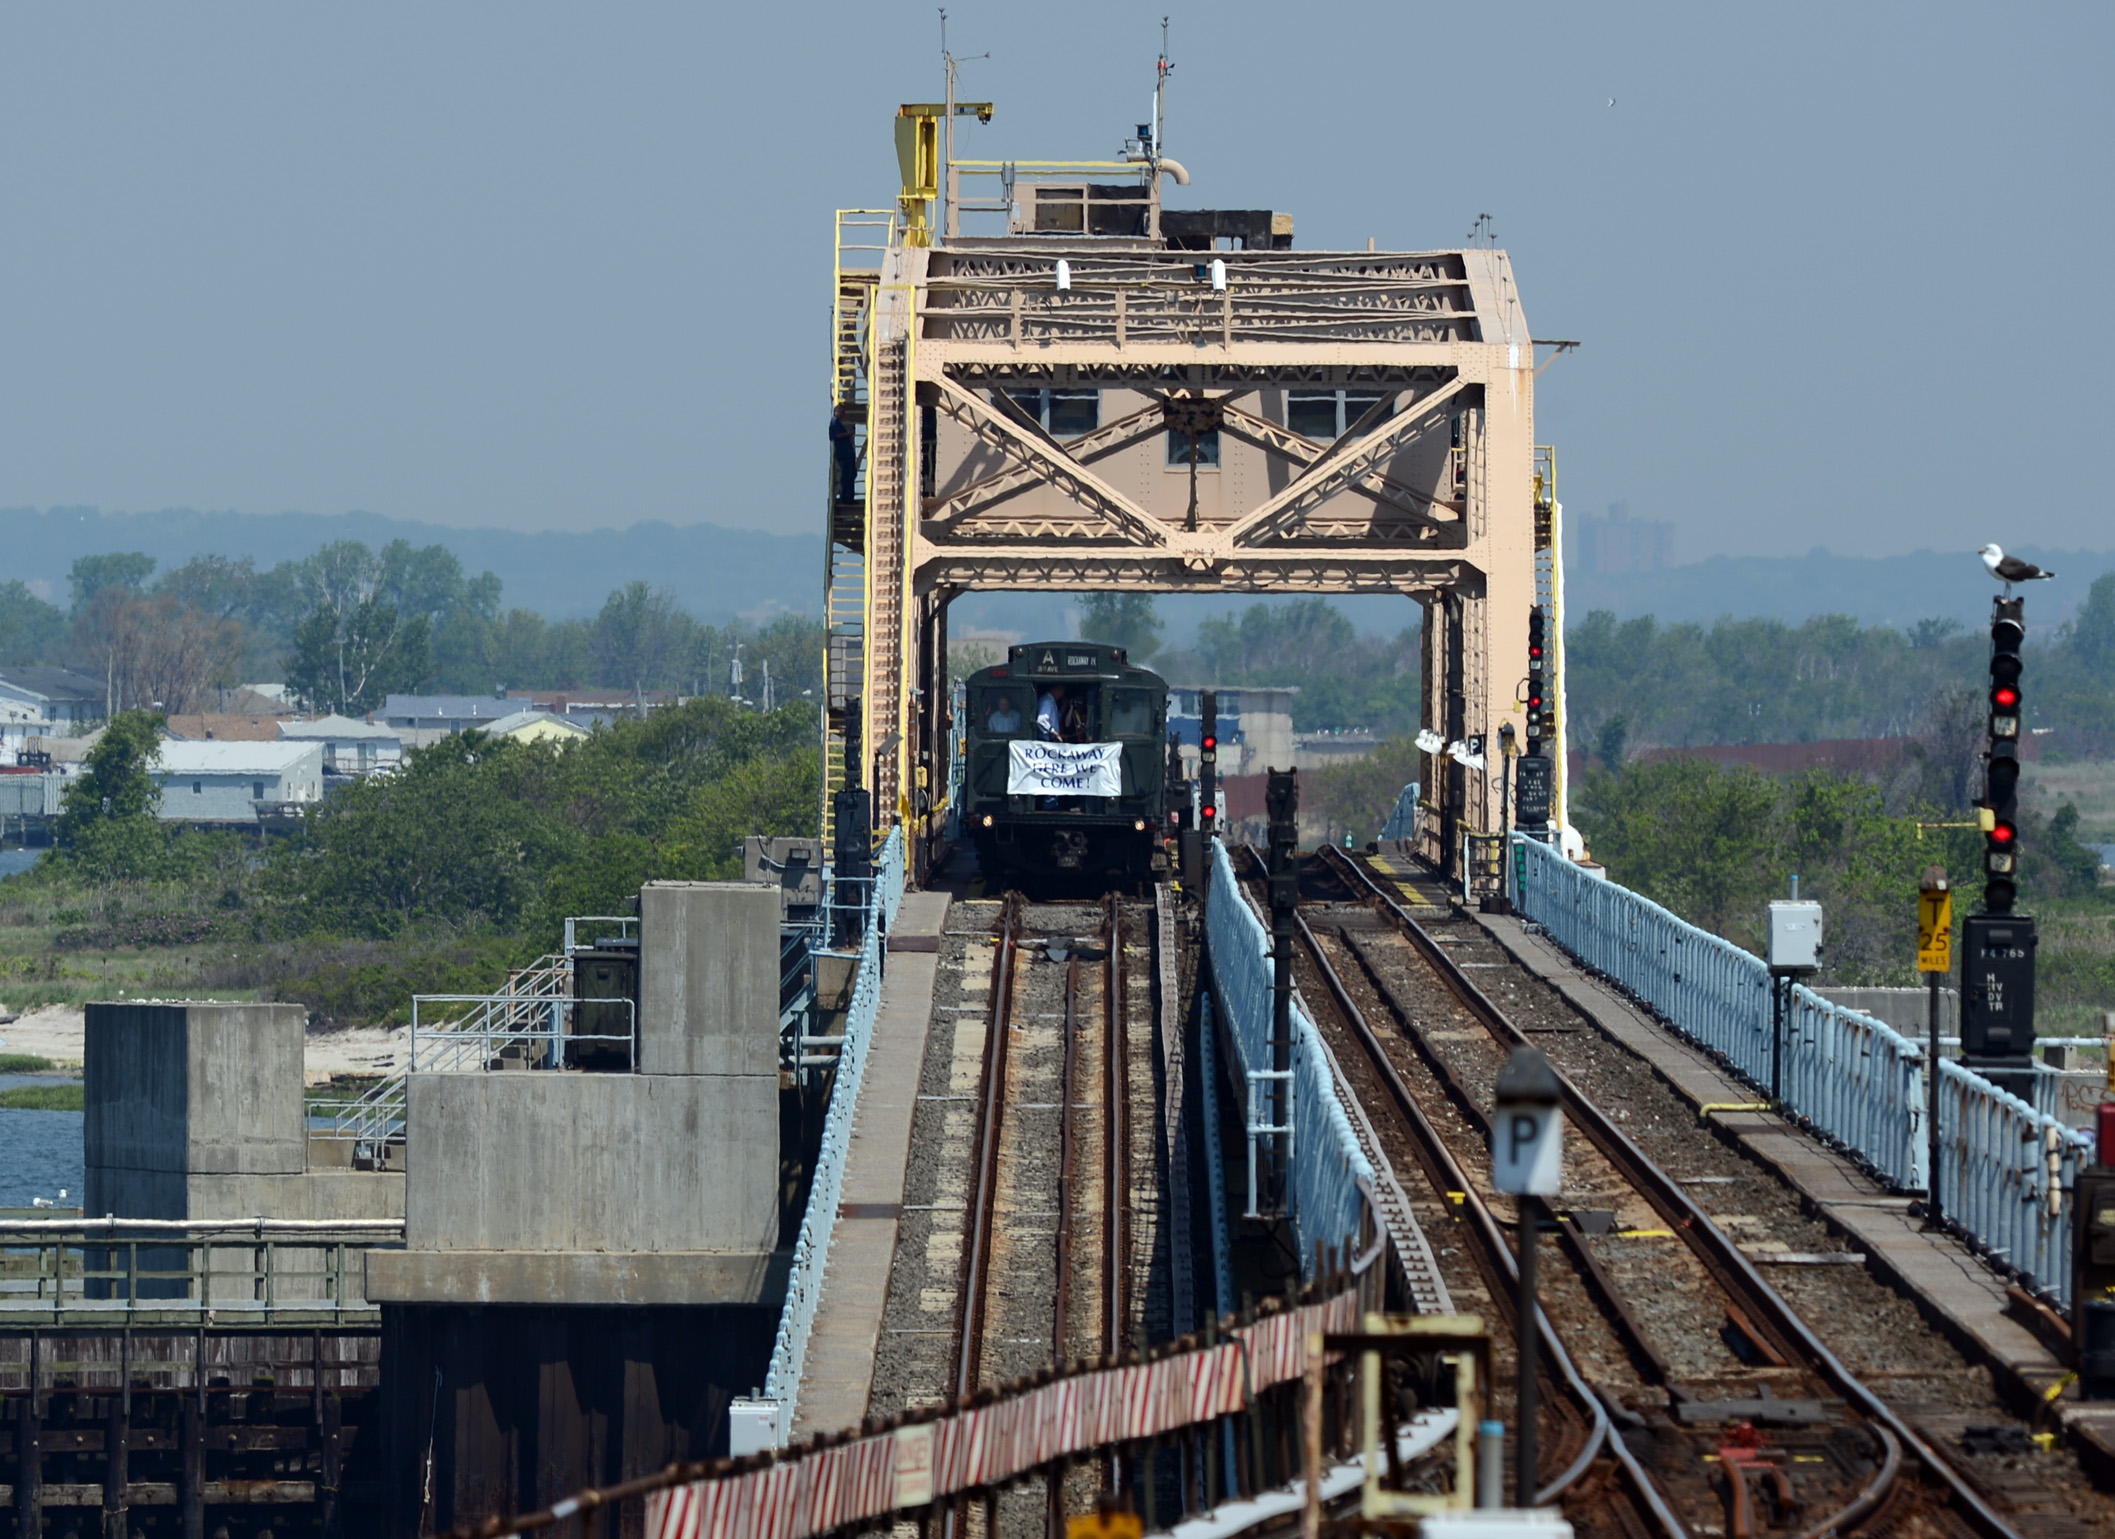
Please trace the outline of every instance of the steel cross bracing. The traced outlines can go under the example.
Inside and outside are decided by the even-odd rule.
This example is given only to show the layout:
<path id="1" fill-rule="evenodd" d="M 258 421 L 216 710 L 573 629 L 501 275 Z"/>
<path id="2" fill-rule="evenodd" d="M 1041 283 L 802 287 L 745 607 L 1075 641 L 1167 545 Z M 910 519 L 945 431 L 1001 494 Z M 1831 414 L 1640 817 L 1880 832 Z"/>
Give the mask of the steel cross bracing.
<path id="1" fill-rule="evenodd" d="M 1451 867 L 1460 835 L 1499 826 L 1498 726 L 1524 727 L 1527 613 L 1537 594 L 1533 347 L 1502 250 L 1408 253 L 1171 250 L 1145 240 L 1016 236 L 890 247 L 872 290 L 864 360 L 867 442 L 862 616 L 864 745 L 878 833 L 905 824 L 918 873 L 944 810 L 948 747 L 945 613 L 954 596 L 973 590 L 1402 594 L 1427 610 L 1426 726 L 1444 737 L 1423 767 L 1418 839 L 1427 858 Z M 832 634 L 853 632 L 833 585 Z M 1471 767 L 1481 738 L 1491 739 L 1488 768 Z"/>

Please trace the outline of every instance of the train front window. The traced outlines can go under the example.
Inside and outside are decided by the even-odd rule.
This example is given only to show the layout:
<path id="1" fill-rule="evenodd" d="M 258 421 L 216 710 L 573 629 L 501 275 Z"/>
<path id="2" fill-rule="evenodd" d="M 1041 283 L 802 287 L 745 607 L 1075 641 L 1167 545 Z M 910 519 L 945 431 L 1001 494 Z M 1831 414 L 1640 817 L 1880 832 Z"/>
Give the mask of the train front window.
<path id="1" fill-rule="evenodd" d="M 1119 689 L 1113 692 L 1113 702 L 1110 714 L 1110 732 L 1113 737 L 1157 737 L 1154 716 L 1155 692 L 1138 689 Z"/>
<path id="2" fill-rule="evenodd" d="M 988 687 L 982 691 L 974 719 L 985 734 L 996 736 L 1009 736 L 1018 734 L 1029 728 L 1032 722 L 1032 701 L 1025 690 L 1007 687 Z"/>

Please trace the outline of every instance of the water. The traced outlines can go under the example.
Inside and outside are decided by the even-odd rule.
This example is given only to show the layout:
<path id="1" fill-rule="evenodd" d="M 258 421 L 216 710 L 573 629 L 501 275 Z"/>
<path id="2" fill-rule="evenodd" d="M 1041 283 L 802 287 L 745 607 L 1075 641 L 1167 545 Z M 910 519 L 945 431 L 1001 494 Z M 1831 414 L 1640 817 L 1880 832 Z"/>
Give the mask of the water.
<path id="1" fill-rule="evenodd" d="M 85 1184 L 84 1113 L 0 1108 L 0 1207 L 30 1207 L 34 1197 L 57 1202 L 63 1188 L 68 1206 L 80 1203 Z M 0 1090 L 25 1085 L 78 1083 L 70 1078 L 36 1075 L 0 1075 Z"/>
<path id="2" fill-rule="evenodd" d="M 0 849 L 0 879 L 29 869 L 45 852 L 41 849 Z"/>

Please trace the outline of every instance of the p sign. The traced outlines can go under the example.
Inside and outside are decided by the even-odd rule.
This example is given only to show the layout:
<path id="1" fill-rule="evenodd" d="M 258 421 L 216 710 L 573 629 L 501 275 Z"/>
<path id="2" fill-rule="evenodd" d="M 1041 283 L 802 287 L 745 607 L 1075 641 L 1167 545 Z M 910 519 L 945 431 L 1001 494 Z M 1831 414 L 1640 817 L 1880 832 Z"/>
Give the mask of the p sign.
<path id="1" fill-rule="evenodd" d="M 1560 1192 L 1562 1176 L 1562 1121 L 1559 1103 L 1561 1085 L 1543 1053 L 1531 1048 L 1515 1048 L 1497 1083 L 1491 1154 L 1494 1189 L 1504 1194 L 1554 1196 Z"/>

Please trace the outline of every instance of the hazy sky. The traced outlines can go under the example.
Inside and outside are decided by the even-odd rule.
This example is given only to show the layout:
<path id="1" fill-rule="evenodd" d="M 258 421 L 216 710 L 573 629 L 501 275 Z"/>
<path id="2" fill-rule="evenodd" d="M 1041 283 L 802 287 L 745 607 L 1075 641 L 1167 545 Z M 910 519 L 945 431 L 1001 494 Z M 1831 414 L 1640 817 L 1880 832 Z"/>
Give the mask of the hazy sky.
<path id="1" fill-rule="evenodd" d="M 931 5 L 8 6 L 0 23 L 0 506 L 342 511 L 526 529 L 703 520 L 791 531 L 820 523 L 831 210 L 893 195 L 893 108 L 939 93 L 937 18 Z M 1185 3 L 1174 8 L 1168 149 L 1194 173 L 1184 204 L 1290 210 L 1301 247 L 1457 245 L 1482 211 L 1512 254 L 1533 332 L 1585 342 L 1541 377 L 1538 436 L 1556 443 L 1567 506 L 1675 520 L 1679 557 L 1980 544 L 2115 547 L 2103 432 L 2110 387 L 2112 8 L 1927 5 L 1528 7 Z M 965 156 L 1110 156 L 1148 103 L 1161 9 L 1094 3 L 1010 7 L 957 0 L 949 24 L 966 95 L 997 100 L 997 121 L 957 144 Z"/>

